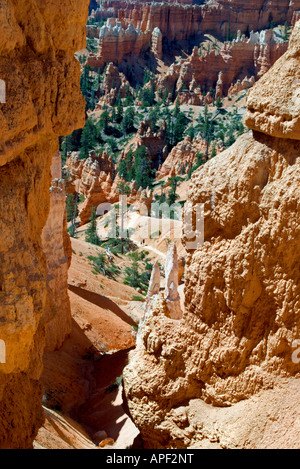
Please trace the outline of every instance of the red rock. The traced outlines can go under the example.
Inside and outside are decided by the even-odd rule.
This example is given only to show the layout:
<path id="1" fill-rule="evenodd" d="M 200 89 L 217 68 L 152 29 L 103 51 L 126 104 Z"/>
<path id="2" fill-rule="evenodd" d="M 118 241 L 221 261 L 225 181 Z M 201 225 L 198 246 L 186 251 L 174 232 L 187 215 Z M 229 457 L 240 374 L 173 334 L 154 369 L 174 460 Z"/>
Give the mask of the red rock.
<path id="1" fill-rule="evenodd" d="M 101 93 L 102 95 L 97 104 L 95 109 L 102 109 L 104 105 L 113 106 L 116 102 L 118 95 L 122 98 L 124 98 L 127 91 L 132 91 L 132 90 L 128 81 L 123 73 L 119 72 L 118 68 L 110 62 L 107 67 L 105 73 L 103 81 L 101 88 Z"/>
<path id="2" fill-rule="evenodd" d="M 277 43 L 273 38 L 273 30 L 250 36 L 249 40 L 242 36 L 236 41 L 230 42 L 226 42 L 219 51 L 213 50 L 205 54 L 194 47 L 193 53 L 186 59 L 181 59 L 176 63 L 171 65 L 167 73 L 157 79 L 157 90 L 161 92 L 167 89 L 171 92 L 175 87 L 179 95 L 180 103 L 199 104 L 210 104 L 213 100 L 208 90 L 217 88 L 217 95 L 227 95 L 229 91 L 231 95 L 236 84 L 236 89 L 245 89 L 253 84 L 253 79 L 251 74 L 254 70 L 254 79 L 256 80 L 270 69 L 270 68 L 287 49 L 288 43 Z M 206 88 L 207 92 L 203 100 L 201 93 L 201 88 Z M 181 91 L 183 85 L 188 91 Z M 241 81 L 243 81 L 243 85 L 239 86 Z"/>

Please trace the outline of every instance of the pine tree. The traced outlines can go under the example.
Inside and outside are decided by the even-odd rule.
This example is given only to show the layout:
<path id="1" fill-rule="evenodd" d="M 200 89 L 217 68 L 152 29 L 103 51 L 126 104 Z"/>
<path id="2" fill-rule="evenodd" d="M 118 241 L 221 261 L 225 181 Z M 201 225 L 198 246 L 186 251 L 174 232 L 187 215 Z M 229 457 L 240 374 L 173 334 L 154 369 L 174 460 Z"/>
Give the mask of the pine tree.
<path id="1" fill-rule="evenodd" d="M 216 101 L 216 106 L 217 108 L 221 108 L 223 107 L 223 103 L 221 98 L 219 96 Z"/>
<path id="2" fill-rule="evenodd" d="M 287 22 L 285 22 L 284 27 L 283 35 L 283 39 L 286 43 L 289 39 L 289 30 Z"/>
<path id="3" fill-rule="evenodd" d="M 75 203 L 75 202 L 73 194 L 67 194 L 66 202 L 67 220 L 69 222 L 71 221 L 74 215 Z"/>
<path id="4" fill-rule="evenodd" d="M 232 36 L 230 28 L 231 28 L 230 21 L 228 24 L 227 32 L 227 36 L 226 38 L 227 42 L 231 42 L 232 40 Z"/>
<path id="5" fill-rule="evenodd" d="M 153 184 L 152 175 L 151 162 L 148 157 L 147 150 L 145 146 L 140 146 L 134 153 L 134 158 L 135 180 L 138 188 L 141 187 L 145 190 L 147 187 L 151 188 Z"/>
<path id="6" fill-rule="evenodd" d="M 183 181 L 183 178 L 179 176 L 173 176 L 175 177 L 171 177 L 168 182 L 170 182 L 170 189 L 168 195 L 167 202 L 169 205 L 173 205 L 179 197 L 177 194 L 177 190 L 179 182 Z"/>
<path id="7" fill-rule="evenodd" d="M 95 80 L 90 76 L 91 68 L 88 64 L 83 67 L 83 70 L 80 81 L 81 91 L 86 101 L 86 110 L 94 110 L 95 108 L 95 93 L 99 88 L 98 81 L 97 79 Z"/>
<path id="8" fill-rule="evenodd" d="M 85 241 L 96 245 L 100 245 L 100 241 L 98 236 L 97 233 L 97 216 L 96 212 L 95 207 L 92 207 L 91 209 L 90 224 L 86 232 Z"/>
<path id="9" fill-rule="evenodd" d="M 127 180 L 128 171 L 127 170 L 127 165 L 125 159 L 121 159 L 119 162 L 118 169 L 119 174 L 123 179 Z"/>
<path id="10" fill-rule="evenodd" d="M 131 133 L 134 129 L 134 115 L 135 117 L 134 108 L 132 107 L 128 107 L 126 111 L 124 117 L 122 121 L 122 127 L 125 134 L 127 134 Z"/>
<path id="11" fill-rule="evenodd" d="M 69 152 L 72 151 L 71 137 L 70 135 L 65 137 L 64 136 L 61 147 L 62 153 L 61 151 L 62 164 L 65 164 L 67 157 Z"/>
<path id="12" fill-rule="evenodd" d="M 129 196 L 131 192 L 131 190 L 127 182 L 123 180 L 117 185 L 117 192 L 120 194 Z"/>
<path id="13" fill-rule="evenodd" d="M 175 117 L 178 116 L 179 112 L 180 114 L 180 108 L 179 99 L 178 96 L 175 102 L 174 113 Z"/>
<path id="14" fill-rule="evenodd" d="M 206 143 L 206 148 L 205 159 L 207 162 L 209 150 L 209 146 L 214 137 L 215 123 L 212 114 L 209 112 L 207 104 L 204 109 L 204 113 L 199 115 L 198 120 L 198 129 L 201 136 Z"/>
<path id="15" fill-rule="evenodd" d="M 120 91 L 117 98 L 117 106 L 116 117 L 116 121 L 117 123 L 121 123 L 123 118 L 123 108 L 122 101 L 120 95 Z"/>
<path id="16" fill-rule="evenodd" d="M 110 118 L 109 114 L 107 110 L 105 110 L 101 115 L 101 116 L 98 122 L 98 125 L 97 125 L 100 130 L 104 130 L 102 131 L 106 134 L 108 133 Z"/>
<path id="17" fill-rule="evenodd" d="M 88 119 L 82 132 L 80 143 L 80 155 L 82 158 L 86 158 L 89 156 L 89 152 L 95 148 L 97 144 L 97 130 L 95 125 L 91 119 Z"/>
<path id="18" fill-rule="evenodd" d="M 125 98 L 124 105 L 125 107 L 132 106 L 134 102 L 134 99 L 130 91 L 130 88 L 128 84 L 125 94 Z"/>
<path id="19" fill-rule="evenodd" d="M 180 111 L 179 112 L 177 115 L 174 127 L 174 139 L 173 144 L 176 145 L 181 141 L 182 141 L 184 132 L 186 128 L 187 123 L 187 119 L 184 113 Z"/>

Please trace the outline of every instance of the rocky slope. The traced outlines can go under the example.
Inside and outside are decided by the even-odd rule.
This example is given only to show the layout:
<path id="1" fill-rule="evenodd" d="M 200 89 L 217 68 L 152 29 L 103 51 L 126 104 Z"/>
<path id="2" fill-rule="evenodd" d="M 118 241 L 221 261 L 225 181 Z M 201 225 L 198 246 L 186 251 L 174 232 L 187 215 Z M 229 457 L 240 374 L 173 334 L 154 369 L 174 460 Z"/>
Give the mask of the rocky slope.
<path id="1" fill-rule="evenodd" d="M 298 265 L 300 248 L 299 225 L 300 172 L 299 161 L 300 140 L 299 123 L 300 108 L 298 99 L 299 77 L 300 22 L 295 27 L 288 52 L 284 55 L 254 88 L 248 100 L 247 125 L 254 130 L 241 137 L 233 146 L 210 161 L 194 174 L 189 191 L 189 200 L 194 208 L 199 204 L 204 204 L 205 221 L 204 244 L 196 250 L 188 250 L 185 278 L 185 313 L 181 320 L 171 319 L 167 311 L 166 298 L 161 294 L 154 295 L 139 334 L 139 343 L 124 371 L 125 388 L 130 412 L 143 437 L 145 447 L 168 448 L 200 447 L 219 448 L 236 448 L 299 447 L 299 389 L 300 365 L 293 355 L 295 339 L 299 339 L 300 282 Z"/>
<path id="2" fill-rule="evenodd" d="M 42 357 L 45 340 L 45 328 L 50 316 L 45 316 L 47 293 L 47 262 L 45 245 L 42 241 L 42 231 L 46 223 L 50 207 L 49 189 L 51 184 L 50 168 L 53 156 L 58 149 L 58 137 L 84 125 L 84 101 L 79 89 L 80 67 L 73 54 L 85 46 L 85 27 L 88 11 L 88 0 L 72 1 L 66 0 L 37 3 L 31 0 L 25 3 L 18 0 L 2 2 L 0 8 L 1 39 L 0 44 L 0 74 L 6 85 L 6 103 L 0 105 L 0 183 L 1 187 L 0 256 L 0 296 L 1 308 L 0 337 L 6 344 L 6 363 L 0 365 L 0 448 L 30 448 L 42 419 L 42 409 L 41 405 L 42 391 L 39 381 L 42 365 Z"/>
<path id="3" fill-rule="evenodd" d="M 255 81 L 263 75 L 288 48 L 288 27 L 297 20 L 296 9 L 300 7 L 300 3 L 283 1 L 268 3 L 264 1 L 248 3 L 241 1 L 230 2 L 226 0 L 208 2 L 201 6 L 164 3 L 122 2 L 107 3 L 92 13 L 90 20 L 99 22 L 88 26 L 87 33 L 90 39 L 93 38 L 95 50 L 89 53 L 86 63 L 96 70 L 103 70 L 106 64 L 113 63 L 106 71 L 106 81 L 114 82 L 114 89 L 108 86 L 108 92 L 103 88 L 98 106 L 100 108 L 106 103 L 113 105 L 119 90 L 121 94 L 125 91 L 126 77 L 132 84 L 143 80 L 143 69 L 148 68 L 157 73 L 156 88 L 160 97 L 164 96 L 167 89 L 169 101 L 174 101 L 174 93 L 179 96 L 181 104 L 201 105 L 210 104 L 213 100 L 210 91 L 216 89 L 218 98 L 252 87 Z M 116 71 L 116 66 L 125 73 L 121 83 Z M 99 21 L 106 20 L 105 24 L 101 27 Z M 282 25 L 274 29 L 276 22 Z"/>

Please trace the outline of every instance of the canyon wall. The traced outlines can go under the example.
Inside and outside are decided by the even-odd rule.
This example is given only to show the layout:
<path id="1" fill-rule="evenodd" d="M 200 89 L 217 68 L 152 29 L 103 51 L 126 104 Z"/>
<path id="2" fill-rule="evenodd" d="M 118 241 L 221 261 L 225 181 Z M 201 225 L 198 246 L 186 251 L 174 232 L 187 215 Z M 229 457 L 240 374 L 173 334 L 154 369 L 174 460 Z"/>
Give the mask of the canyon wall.
<path id="1" fill-rule="evenodd" d="M 92 67 L 102 69 L 106 63 L 113 62 L 116 66 L 131 55 L 138 57 L 143 53 L 152 51 L 152 66 L 163 57 L 163 51 L 168 56 L 178 52 L 175 42 L 181 42 L 185 49 L 199 44 L 205 34 L 210 33 L 223 40 L 229 40 L 240 33 L 250 35 L 251 31 L 270 29 L 275 23 L 290 24 L 295 20 L 296 10 L 300 9 L 300 0 L 296 0 L 292 3 L 288 0 L 281 0 L 269 2 L 263 0 L 247 3 L 241 0 L 230 1 L 226 0 L 218 0 L 201 6 L 164 3 L 125 2 L 119 1 L 106 3 L 93 13 L 94 18 L 107 20 L 100 30 L 99 37 L 99 49 L 97 54 L 90 53 L 87 63 Z M 215 84 L 219 72 L 223 71 L 226 75 L 225 79 L 227 91 L 234 80 L 260 76 L 267 71 L 280 56 L 286 51 L 287 45 L 273 32 L 273 38 L 262 39 L 258 38 L 254 41 L 237 41 L 233 44 L 226 43 L 221 51 L 213 51 L 202 59 L 202 64 L 196 65 L 196 73 L 203 71 L 204 75 L 209 71 L 206 81 Z M 88 33 L 93 38 L 99 29 L 91 25 L 88 29 Z M 186 76 L 186 81 L 191 81 L 191 76 Z M 110 17 L 107 19 L 106 13 L 110 11 Z M 175 78 L 171 76 L 170 80 L 174 82 Z M 190 104 L 200 104 L 196 101 Z M 242 77 L 237 76 L 242 73 Z"/>
<path id="2" fill-rule="evenodd" d="M 288 42 L 279 42 L 274 32 L 269 30 L 251 34 L 249 39 L 239 33 L 237 39 L 231 42 L 227 42 L 210 50 L 195 47 L 192 54 L 187 58 L 178 59 L 176 63 L 171 65 L 166 74 L 157 80 L 157 89 L 162 93 L 167 89 L 171 97 L 174 89 L 180 93 L 179 98 L 182 103 L 187 102 L 191 104 L 201 105 L 205 104 L 205 98 L 200 91 L 204 89 L 207 93 L 211 88 L 216 89 L 220 98 L 239 90 L 252 87 L 255 81 L 268 71 L 271 67 L 286 51 L 288 47 Z"/>
<path id="3" fill-rule="evenodd" d="M 159 28 L 164 38 L 168 41 L 178 40 L 176 41 L 189 40 L 206 32 L 213 32 L 226 40 L 228 30 L 234 35 L 240 29 L 243 33 L 270 27 L 271 20 L 275 23 L 287 21 L 291 24 L 294 11 L 300 10 L 300 1 L 280 0 L 258 0 L 247 2 L 240 0 L 217 0 L 201 6 L 191 5 L 173 4 L 169 2 L 154 2 L 147 4 L 140 2 L 108 1 L 103 4 L 100 11 L 110 9 L 114 17 L 121 19 L 127 18 L 135 27 L 139 27 L 141 31 L 152 30 L 156 27 Z"/>
<path id="4" fill-rule="evenodd" d="M 138 27 L 136 28 L 130 23 L 122 21 L 118 21 L 114 18 L 109 18 L 104 26 L 101 27 L 99 35 L 99 49 L 96 57 L 92 52 L 90 55 L 87 62 L 91 67 L 98 68 L 102 68 L 107 63 L 112 62 L 118 65 L 126 55 L 133 55 L 138 57 L 142 52 L 149 48 L 149 46 L 151 39 L 151 31 L 142 32 Z"/>
<path id="5" fill-rule="evenodd" d="M 6 103 L 0 104 L 0 182 L 1 186 L 0 255 L 0 300 L 1 304 L 0 339 L 4 342 L 6 352 L 5 363 L 0 363 L 0 448 L 30 448 L 42 419 L 41 403 L 42 391 L 39 381 L 42 365 L 42 358 L 45 341 L 45 328 L 49 318 L 45 313 L 47 300 L 47 262 L 45 246 L 42 242 L 42 231 L 46 223 L 50 207 L 49 190 L 52 178 L 50 169 L 53 155 L 58 151 L 58 136 L 70 134 L 74 129 L 84 126 L 84 111 L 85 103 L 79 89 L 80 67 L 73 54 L 85 46 L 85 27 L 88 11 L 88 0 L 56 0 L 37 3 L 33 1 L 6 0 L 0 4 L 1 41 L 0 46 L 0 77 L 6 84 Z"/>
<path id="6" fill-rule="evenodd" d="M 199 204 L 204 204 L 204 243 L 195 249 L 187 248 L 185 279 L 185 312 L 181 321 L 168 317 L 165 297 L 160 293 L 154 295 L 139 332 L 139 342 L 124 371 L 124 383 L 130 414 L 140 430 L 145 448 L 299 448 L 300 393 L 300 364 L 295 348 L 300 337 L 300 280 L 299 267 L 300 239 L 299 224 L 300 176 L 299 81 L 300 21 L 294 28 L 289 49 L 250 92 L 246 122 L 252 130 L 238 139 L 234 145 L 201 167 L 192 177 L 188 199 L 194 211 Z"/>

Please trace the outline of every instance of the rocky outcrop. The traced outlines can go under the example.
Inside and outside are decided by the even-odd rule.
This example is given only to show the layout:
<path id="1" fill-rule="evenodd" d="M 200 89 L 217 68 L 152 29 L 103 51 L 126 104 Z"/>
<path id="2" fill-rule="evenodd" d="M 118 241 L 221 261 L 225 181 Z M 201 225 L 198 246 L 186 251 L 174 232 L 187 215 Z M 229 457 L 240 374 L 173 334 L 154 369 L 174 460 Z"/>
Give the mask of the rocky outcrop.
<path id="1" fill-rule="evenodd" d="M 84 202 L 79 208 L 79 216 L 82 224 L 86 223 L 90 220 L 92 206 L 96 209 L 101 204 L 106 202 L 113 203 L 118 201 L 119 196 L 116 190 L 115 171 L 115 166 L 111 158 L 106 151 L 98 154 L 93 150 L 87 159 L 81 159 L 77 152 L 72 152 L 67 159 L 65 169 L 67 173 L 67 191 L 74 194 L 76 193 L 84 196 Z"/>
<path id="2" fill-rule="evenodd" d="M 299 268 L 300 239 L 297 227 L 299 223 L 300 175 L 299 154 L 300 148 L 298 123 L 300 108 L 295 101 L 291 84 L 298 76 L 300 43 L 300 23 L 296 23 L 289 50 L 255 86 L 249 97 L 247 123 L 254 130 L 240 137 L 234 145 L 210 161 L 193 175 L 188 199 L 195 211 L 198 204 L 204 204 L 204 244 L 196 249 L 188 251 L 185 273 L 185 313 L 180 321 L 166 317 L 164 301 L 154 303 L 147 322 L 139 331 L 140 341 L 123 373 L 130 413 L 140 430 L 146 448 L 297 448 L 299 444 L 299 389 L 300 365 L 293 355 L 295 340 L 299 338 L 300 285 Z"/>
<path id="3" fill-rule="evenodd" d="M 157 159 L 163 158 L 165 155 L 165 143 L 166 125 L 163 121 L 158 131 L 153 131 L 151 127 L 151 120 L 142 120 L 139 125 L 137 132 L 133 139 L 128 143 L 124 150 L 123 158 L 127 155 L 129 151 L 136 151 L 140 147 L 145 146 L 147 150 L 149 156 L 152 160 Z"/>
<path id="4" fill-rule="evenodd" d="M 176 320 L 181 319 L 183 314 L 180 301 L 180 297 L 178 291 L 178 286 L 183 272 L 179 272 L 179 261 L 175 242 L 169 246 L 165 261 L 165 286 L 164 291 L 162 291 L 161 282 L 161 277 L 159 263 L 157 262 L 154 263 L 149 284 L 144 314 L 141 320 L 139 330 L 137 336 L 137 346 L 141 348 L 146 340 L 150 349 L 155 350 L 160 347 L 160 340 L 151 334 L 151 330 L 149 330 L 149 325 L 153 316 L 153 311 L 159 308 L 166 317 Z M 148 332 L 145 334 L 145 329 Z"/>
<path id="5" fill-rule="evenodd" d="M 42 230 L 46 223 L 50 206 L 49 190 L 51 183 L 50 168 L 53 156 L 58 149 L 58 136 L 69 135 L 74 129 L 84 126 L 84 101 L 79 89 L 80 67 L 73 54 L 85 46 L 85 26 L 88 10 L 88 1 L 81 0 L 71 3 L 65 0 L 37 3 L 30 0 L 25 3 L 18 0 L 13 2 L 2 2 L 0 8 L 1 41 L 0 46 L 0 74 L 6 85 L 6 103 L 0 105 L 0 165 L 1 203 L 0 240 L 0 287 L 1 307 L 0 338 L 6 344 L 6 363 L 0 365 L 0 448 L 30 448 L 42 419 L 42 390 L 38 380 L 41 372 L 47 318 L 44 318 L 47 290 L 47 261 L 42 243 Z"/>
<path id="6" fill-rule="evenodd" d="M 162 59 L 162 34 L 159 28 L 157 27 L 153 29 L 152 36 L 152 51 L 157 59 Z"/>
<path id="7" fill-rule="evenodd" d="M 101 97 L 98 102 L 96 106 L 96 110 L 101 109 L 106 105 L 112 106 L 116 103 L 118 96 L 122 99 L 126 96 L 126 93 L 130 93 L 132 90 L 129 83 L 124 74 L 119 72 L 118 68 L 110 62 L 107 67 L 105 73 L 103 81 L 101 88 Z"/>
<path id="8" fill-rule="evenodd" d="M 255 83 L 255 78 L 253 75 L 250 79 L 247 77 L 246 77 L 242 80 L 238 79 L 235 84 L 232 84 L 229 89 L 228 91 L 228 95 L 229 97 L 242 91 L 251 88 Z"/>
<path id="9" fill-rule="evenodd" d="M 248 100 L 248 111 L 246 119 L 246 124 L 253 129 L 275 137 L 300 140 L 300 118 L 299 114 L 300 104 L 300 73 L 298 65 L 299 61 L 298 53 L 299 21 L 294 29 L 290 42 L 290 47 L 287 53 L 282 57 L 277 62 L 273 69 L 273 73 L 265 75 L 260 81 L 256 89 L 257 93 L 251 93 Z"/>
<path id="10" fill-rule="evenodd" d="M 174 88 L 179 95 L 180 102 L 198 105 L 205 105 L 213 101 L 212 96 L 208 101 L 209 90 L 216 89 L 216 96 L 221 98 L 232 94 L 236 90 L 246 89 L 252 86 L 257 79 L 267 72 L 270 68 L 287 50 L 288 42 L 278 42 L 274 32 L 269 30 L 251 34 L 249 40 L 239 32 L 236 41 L 226 42 L 221 46 L 216 45 L 209 50 L 195 47 L 192 54 L 186 59 L 181 58 L 176 63 L 172 64 L 166 74 L 157 79 L 157 89 L 164 93 L 167 88 L 169 92 L 169 98 L 172 99 Z M 203 96 L 202 90 L 207 91 Z"/>
<path id="11" fill-rule="evenodd" d="M 197 157 L 200 157 L 204 155 L 206 151 L 206 144 L 204 140 L 200 137 L 194 138 L 193 140 L 188 136 L 187 136 L 173 148 L 161 166 L 160 166 L 156 176 L 156 180 L 169 176 L 179 176 L 183 174 L 187 174 L 189 170 L 195 165 L 197 161 Z M 218 153 L 224 149 L 221 144 L 217 147 L 214 148 Z M 211 146 L 209 150 L 212 150 Z"/>
<path id="12" fill-rule="evenodd" d="M 93 53 L 86 63 L 95 68 L 103 67 L 107 63 L 112 62 L 118 66 L 124 57 L 128 55 L 133 55 L 138 57 L 141 53 L 149 48 L 149 44 L 151 40 L 151 33 L 148 31 L 143 33 L 139 28 L 135 28 L 130 22 L 116 21 L 115 18 L 109 18 L 104 26 L 100 29 L 99 40 L 99 49 L 96 59 Z"/>
<path id="13" fill-rule="evenodd" d="M 59 152 L 54 155 L 51 169 L 51 173 L 53 178 L 50 189 L 50 209 L 46 225 L 44 226 L 42 234 L 42 242 L 47 264 L 47 300 L 44 315 L 44 319 L 47 323 L 46 328 L 46 351 L 54 351 L 61 347 L 65 338 L 71 331 L 71 313 L 70 302 L 68 294 L 68 270 L 70 266 L 72 251 L 70 240 L 67 230 L 67 224 L 65 184 L 61 174 L 61 157 Z"/>
<path id="14" fill-rule="evenodd" d="M 178 283 L 179 275 L 178 258 L 176 244 L 174 243 L 170 245 L 166 256 L 165 267 L 165 280 L 166 282 L 164 295 L 166 303 L 170 318 L 178 320 L 182 318 L 182 312 L 180 303 L 180 299 L 178 291 Z"/>

